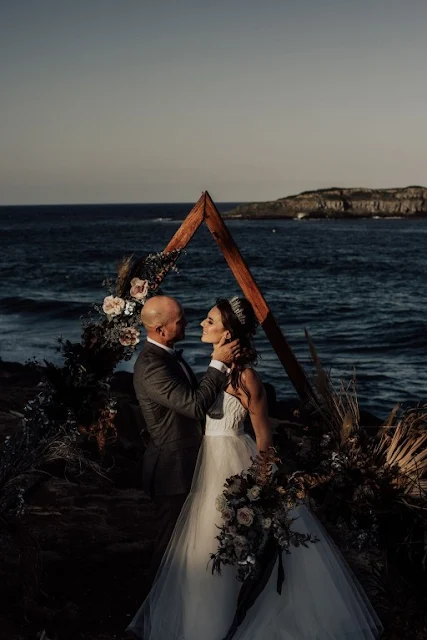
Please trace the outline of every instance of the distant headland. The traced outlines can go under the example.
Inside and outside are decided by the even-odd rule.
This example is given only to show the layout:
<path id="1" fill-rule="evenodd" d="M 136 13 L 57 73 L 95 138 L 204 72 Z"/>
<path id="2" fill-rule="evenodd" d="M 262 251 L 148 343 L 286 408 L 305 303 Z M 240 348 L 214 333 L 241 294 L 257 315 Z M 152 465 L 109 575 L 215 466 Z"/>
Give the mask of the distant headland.
<path id="1" fill-rule="evenodd" d="M 326 219 L 385 218 L 408 218 L 427 217 L 427 188 L 416 186 L 409 186 L 402 188 L 376 189 L 358 188 L 332 188 L 309 191 L 272 201 L 241 204 L 234 209 L 223 214 L 223 218 L 230 219 L 238 218 L 247 219 Z"/>

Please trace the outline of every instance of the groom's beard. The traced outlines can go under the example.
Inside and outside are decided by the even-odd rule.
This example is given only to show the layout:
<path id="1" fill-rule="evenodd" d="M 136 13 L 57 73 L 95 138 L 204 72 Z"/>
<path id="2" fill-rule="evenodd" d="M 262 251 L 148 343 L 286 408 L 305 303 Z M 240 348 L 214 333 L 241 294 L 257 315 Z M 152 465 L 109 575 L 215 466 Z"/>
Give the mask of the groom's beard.
<path id="1" fill-rule="evenodd" d="M 179 342 L 185 339 L 185 330 L 182 331 L 182 332 L 173 338 L 173 340 L 168 341 L 167 346 L 171 348 L 174 348 L 174 345 Z"/>

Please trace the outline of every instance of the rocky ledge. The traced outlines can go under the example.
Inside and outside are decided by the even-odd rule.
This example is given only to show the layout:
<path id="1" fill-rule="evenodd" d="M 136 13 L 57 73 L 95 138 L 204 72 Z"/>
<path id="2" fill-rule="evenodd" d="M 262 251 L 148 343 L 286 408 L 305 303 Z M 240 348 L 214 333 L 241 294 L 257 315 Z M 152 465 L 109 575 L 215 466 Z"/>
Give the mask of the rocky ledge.
<path id="1" fill-rule="evenodd" d="M 403 188 L 381 189 L 349 188 L 331 188 L 322 190 L 310 191 L 272 201 L 241 204 L 231 211 L 225 213 L 223 218 L 267 219 L 282 218 L 293 219 L 318 218 L 322 219 L 355 218 L 406 218 L 427 217 L 427 188 L 416 186 L 410 186 Z"/>

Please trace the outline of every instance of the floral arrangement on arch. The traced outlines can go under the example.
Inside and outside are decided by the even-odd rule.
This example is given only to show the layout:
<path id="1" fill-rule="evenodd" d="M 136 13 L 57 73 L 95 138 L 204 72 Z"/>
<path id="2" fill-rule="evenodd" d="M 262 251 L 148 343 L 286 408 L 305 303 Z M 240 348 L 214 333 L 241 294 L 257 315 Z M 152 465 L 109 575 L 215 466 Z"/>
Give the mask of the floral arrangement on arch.
<path id="1" fill-rule="evenodd" d="M 264 570 L 265 552 L 268 548 L 273 550 L 273 564 L 279 555 L 279 572 L 281 565 L 281 552 L 290 553 L 290 546 L 305 546 L 318 540 L 311 533 L 301 533 L 292 529 L 293 519 L 288 512 L 305 498 L 305 489 L 297 474 L 285 477 L 282 482 L 278 471 L 273 470 L 276 463 L 280 461 L 273 446 L 267 451 L 252 459 L 252 464 L 249 469 L 227 479 L 223 491 L 216 499 L 216 508 L 221 514 L 223 524 L 217 537 L 218 543 L 217 551 L 211 555 L 212 564 L 212 572 L 221 573 L 221 565 L 234 565 L 237 569 L 236 577 L 241 583 Z M 278 590 L 280 594 L 281 586 L 278 580 Z"/>
<path id="2" fill-rule="evenodd" d="M 122 297 L 111 295 L 105 297 L 103 304 L 102 309 L 110 322 L 117 325 L 118 333 L 117 339 L 120 344 L 125 347 L 134 347 L 139 341 L 139 330 L 128 322 L 123 327 L 120 319 L 124 317 L 130 316 L 130 320 L 135 317 L 135 309 L 143 306 L 149 293 L 149 282 L 136 277 L 131 280 L 130 296 L 134 300 L 126 300 Z"/>
<path id="3" fill-rule="evenodd" d="M 120 361 L 131 357 L 139 340 L 140 311 L 148 297 L 158 292 L 158 287 L 169 271 L 176 270 L 175 263 L 180 254 L 179 250 L 170 252 L 151 254 L 141 259 L 125 258 L 119 267 L 115 287 L 107 281 L 108 293 L 101 305 L 93 305 L 97 318 L 92 312 L 84 322 L 81 341 L 77 343 L 59 339 L 59 349 L 63 360 L 61 366 L 45 361 L 43 384 L 39 395 L 25 406 L 22 428 L 9 437 L 0 453 L 0 518 L 21 518 L 25 511 L 25 498 L 33 483 L 40 480 L 40 470 L 45 463 L 61 457 L 69 464 L 75 463 L 80 467 L 85 461 L 79 446 L 85 438 L 95 441 L 100 454 L 109 442 L 114 441 L 116 434 L 114 420 L 116 413 L 116 400 L 111 390 L 111 379 L 115 368 Z"/>
<path id="4" fill-rule="evenodd" d="M 125 258 L 119 267 L 117 277 L 114 285 L 108 280 L 104 283 L 108 290 L 108 294 L 104 299 L 102 306 L 95 305 L 95 310 L 100 314 L 100 321 L 94 322 L 90 319 L 85 328 L 83 336 L 85 345 L 97 351 L 107 349 L 116 354 L 117 361 L 130 359 L 140 339 L 140 312 L 147 299 L 157 291 L 160 283 L 170 270 L 176 270 L 175 263 L 181 251 L 176 251 L 165 253 L 151 254 L 144 258 L 134 261 L 132 257 Z"/>

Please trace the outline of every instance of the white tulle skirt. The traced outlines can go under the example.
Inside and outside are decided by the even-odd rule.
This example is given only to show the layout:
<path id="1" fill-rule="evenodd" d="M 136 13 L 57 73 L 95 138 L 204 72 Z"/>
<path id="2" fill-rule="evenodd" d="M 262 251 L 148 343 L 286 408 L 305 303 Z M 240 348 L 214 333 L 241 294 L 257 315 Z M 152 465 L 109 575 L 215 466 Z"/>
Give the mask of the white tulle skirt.
<path id="1" fill-rule="evenodd" d="M 191 491 L 184 505 L 150 593 L 128 627 L 135 634 L 144 640 L 223 640 L 233 620 L 241 584 L 236 580 L 234 567 L 224 567 L 221 576 L 212 574 L 209 558 L 216 551 L 218 528 L 222 520 L 215 508 L 215 498 L 222 490 L 226 478 L 248 468 L 251 463 L 251 456 L 256 456 L 256 447 L 250 436 L 205 436 L 199 455 Z M 292 515 L 299 518 L 294 525 L 295 530 L 316 534 L 320 541 L 305 548 L 292 548 L 290 555 L 283 554 L 285 580 L 281 596 L 276 592 L 277 566 L 273 571 L 269 582 L 247 615 L 235 636 L 236 640 L 371 640 L 378 637 L 381 625 L 366 597 L 338 551 L 317 520 L 306 507 L 300 506 Z"/>

